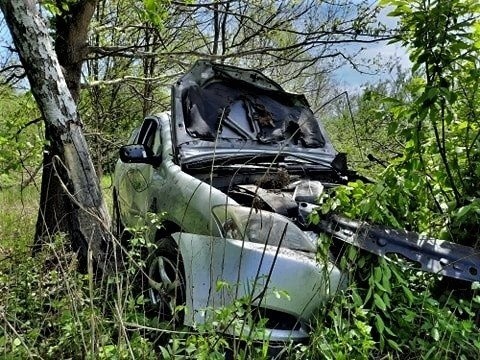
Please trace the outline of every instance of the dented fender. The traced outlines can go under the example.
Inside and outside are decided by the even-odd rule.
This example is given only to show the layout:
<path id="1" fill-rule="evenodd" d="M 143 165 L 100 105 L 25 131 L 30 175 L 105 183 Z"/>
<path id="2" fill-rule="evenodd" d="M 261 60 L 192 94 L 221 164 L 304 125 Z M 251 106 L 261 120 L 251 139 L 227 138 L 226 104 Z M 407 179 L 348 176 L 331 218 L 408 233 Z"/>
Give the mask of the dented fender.
<path id="1" fill-rule="evenodd" d="M 237 299 L 250 295 L 253 300 L 253 305 L 284 312 L 297 317 L 306 322 L 315 311 L 333 294 L 340 288 L 345 286 L 346 280 L 338 268 L 331 263 L 321 264 L 311 257 L 303 253 L 284 248 L 231 239 L 187 233 L 176 233 L 171 236 L 178 244 L 184 263 L 186 283 L 186 301 L 187 313 L 185 319 L 186 326 L 205 322 L 210 316 L 208 309 L 229 306 Z M 219 281 L 229 285 L 217 287 Z M 284 292 L 289 296 L 279 296 L 279 291 Z"/>

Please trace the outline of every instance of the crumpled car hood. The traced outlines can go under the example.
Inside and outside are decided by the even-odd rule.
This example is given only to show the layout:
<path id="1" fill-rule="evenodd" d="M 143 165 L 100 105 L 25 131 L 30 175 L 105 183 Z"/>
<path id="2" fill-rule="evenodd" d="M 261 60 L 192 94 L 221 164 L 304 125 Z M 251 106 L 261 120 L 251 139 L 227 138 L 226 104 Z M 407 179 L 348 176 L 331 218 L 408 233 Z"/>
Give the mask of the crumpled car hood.
<path id="1" fill-rule="evenodd" d="M 197 61 L 190 71 L 180 78 L 172 88 L 173 108 L 172 106 L 173 137 L 175 157 L 179 164 L 185 164 L 219 155 L 228 156 L 252 153 L 281 153 L 297 154 L 312 160 L 318 159 L 331 163 L 337 154 L 320 123 L 315 117 L 305 97 L 301 95 L 286 92 L 280 86 L 257 71 L 244 69 L 203 61 Z"/>

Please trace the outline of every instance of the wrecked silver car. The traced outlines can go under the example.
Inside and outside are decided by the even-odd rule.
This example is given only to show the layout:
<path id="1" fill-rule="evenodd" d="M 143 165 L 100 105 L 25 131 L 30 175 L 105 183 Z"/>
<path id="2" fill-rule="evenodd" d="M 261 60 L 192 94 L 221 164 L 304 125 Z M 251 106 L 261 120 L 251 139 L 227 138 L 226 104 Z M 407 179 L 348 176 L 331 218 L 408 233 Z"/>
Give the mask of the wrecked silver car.
<path id="1" fill-rule="evenodd" d="M 329 234 L 335 242 L 347 243 L 378 255 L 396 253 L 418 263 L 423 270 L 469 281 L 478 281 L 480 258 L 469 248 L 443 241 L 419 238 L 417 234 L 371 226 L 334 215 L 323 218 L 318 224 L 309 223 L 309 215 L 315 210 L 318 198 L 325 190 L 356 179 L 355 173 L 348 170 L 345 156 L 336 152 L 321 124 L 315 117 L 304 96 L 285 92 L 280 86 L 257 71 L 199 61 L 172 88 L 172 112 L 147 117 L 120 151 L 120 159 L 116 165 L 114 185 L 114 210 L 118 235 L 124 229 L 140 225 L 150 227 L 149 237 L 156 245 L 146 259 L 147 299 L 164 315 L 174 317 L 185 325 L 201 324 L 214 317 L 214 309 L 233 304 L 236 299 L 248 299 L 252 309 L 266 320 L 266 336 L 271 340 L 300 340 L 308 337 L 308 322 L 325 300 L 339 289 L 345 287 L 348 280 L 333 260 L 316 260 L 317 242 L 320 233 Z M 148 213 L 159 214 L 163 225 L 158 228 L 146 220 Z M 244 330 L 232 326 L 224 330 L 235 335 Z M 178 316 L 178 305 L 182 305 L 182 315 Z"/>

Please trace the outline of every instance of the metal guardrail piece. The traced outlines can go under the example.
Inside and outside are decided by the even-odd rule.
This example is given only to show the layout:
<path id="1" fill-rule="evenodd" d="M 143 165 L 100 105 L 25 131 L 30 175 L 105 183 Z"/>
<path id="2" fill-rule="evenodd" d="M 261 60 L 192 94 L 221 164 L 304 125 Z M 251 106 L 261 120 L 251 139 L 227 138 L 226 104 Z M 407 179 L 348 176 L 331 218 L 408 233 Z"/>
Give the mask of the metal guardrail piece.
<path id="1" fill-rule="evenodd" d="M 480 281 L 480 251 L 469 247 L 447 241 L 422 236 L 416 233 L 403 230 L 397 230 L 353 220 L 336 215 L 332 215 L 327 219 L 323 220 L 317 225 L 321 231 L 330 234 L 335 238 L 375 254 L 382 256 L 389 254 L 398 254 L 419 264 L 421 270 L 471 282 Z"/>

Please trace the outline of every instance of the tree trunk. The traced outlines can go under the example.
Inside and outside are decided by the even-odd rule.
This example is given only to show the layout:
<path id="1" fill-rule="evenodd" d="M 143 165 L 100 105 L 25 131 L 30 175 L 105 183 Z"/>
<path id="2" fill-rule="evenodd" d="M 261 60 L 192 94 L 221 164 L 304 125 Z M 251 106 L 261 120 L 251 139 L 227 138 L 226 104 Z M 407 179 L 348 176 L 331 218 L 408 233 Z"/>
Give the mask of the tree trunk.
<path id="1" fill-rule="evenodd" d="M 82 131 L 82 126 L 73 97 L 69 90 L 46 27 L 39 14 L 34 0 L 0 0 L 0 7 L 3 12 L 21 61 L 29 80 L 32 91 L 45 121 L 47 138 L 49 143 L 45 156 L 46 171 L 49 177 L 42 180 L 41 205 L 37 227 L 37 242 L 46 236 L 50 237 L 59 232 L 65 232 L 69 236 L 73 246 L 86 260 L 87 250 L 91 250 L 95 260 L 100 261 L 111 239 L 109 231 L 109 217 L 100 188 Z M 54 186 L 47 181 L 53 180 Z"/>
<path id="2" fill-rule="evenodd" d="M 60 64 L 63 70 L 67 85 L 75 102 L 78 102 L 80 95 L 80 82 L 82 66 L 85 59 L 88 54 L 88 48 L 87 43 L 89 26 L 96 8 L 97 0 L 80 0 L 69 5 L 67 10 L 62 10 L 60 14 L 55 17 L 55 26 L 56 30 L 55 45 L 55 50 Z M 57 3 L 61 3 L 61 0 L 57 0 Z"/>

